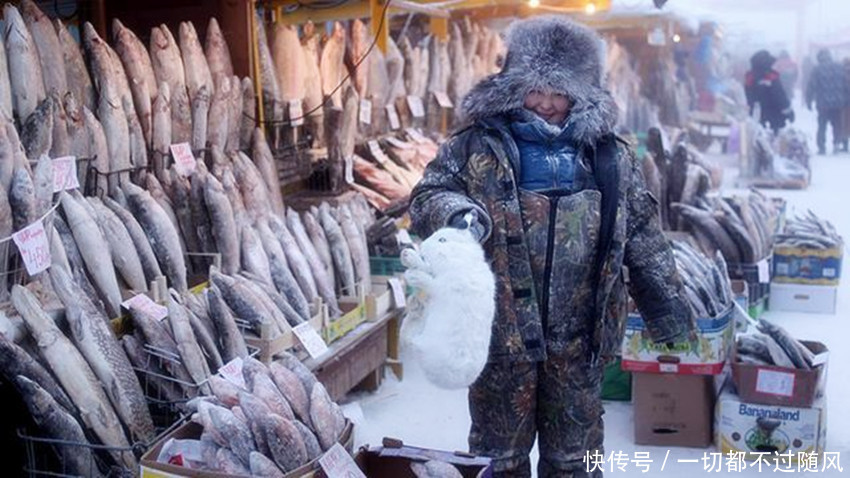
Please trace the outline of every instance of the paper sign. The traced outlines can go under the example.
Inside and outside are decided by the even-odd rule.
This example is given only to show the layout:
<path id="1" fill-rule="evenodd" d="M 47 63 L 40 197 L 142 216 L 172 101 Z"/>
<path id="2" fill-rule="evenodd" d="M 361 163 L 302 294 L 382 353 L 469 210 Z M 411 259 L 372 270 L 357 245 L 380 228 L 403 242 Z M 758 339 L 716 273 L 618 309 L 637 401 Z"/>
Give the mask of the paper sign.
<path id="1" fill-rule="evenodd" d="M 339 443 L 335 443 L 323 456 L 319 457 L 319 464 L 324 471 L 328 478 L 366 478 L 362 471 L 358 468 L 353 459 L 343 447 Z"/>
<path id="2" fill-rule="evenodd" d="M 137 310 L 156 320 L 162 320 L 168 316 L 168 310 L 165 306 L 158 304 L 145 294 L 139 294 L 125 301 L 121 304 L 124 308 Z"/>
<path id="3" fill-rule="evenodd" d="M 446 109 L 453 108 L 453 103 L 445 92 L 435 91 L 433 94 L 439 106 Z"/>
<path id="4" fill-rule="evenodd" d="M 829 352 L 823 352 L 819 354 L 814 356 L 812 360 L 812 366 L 815 367 L 823 364 L 826 363 L 829 355 Z"/>
<path id="5" fill-rule="evenodd" d="M 387 279 L 388 284 L 390 288 L 394 302 L 397 308 L 402 308 L 406 306 L 406 298 L 401 283 L 399 279 L 395 277 L 392 277 Z"/>
<path id="6" fill-rule="evenodd" d="M 377 140 L 370 140 L 366 143 L 372 156 L 377 162 L 381 164 L 385 163 L 388 159 L 381 148 Z"/>
<path id="7" fill-rule="evenodd" d="M 326 344 L 309 322 L 305 322 L 293 328 L 293 331 L 296 336 L 312 358 L 316 358 L 327 352 L 328 348 Z"/>
<path id="8" fill-rule="evenodd" d="M 304 117 L 301 100 L 296 100 L 291 102 L 290 100 L 288 109 L 289 113 L 290 125 L 293 127 L 301 126 L 304 122 Z"/>
<path id="9" fill-rule="evenodd" d="M 371 100 L 367 99 L 361 99 L 359 107 L 359 121 L 364 124 L 369 125 L 371 124 L 372 108 L 372 104 Z"/>
<path id="10" fill-rule="evenodd" d="M 763 259 L 757 263 L 758 271 L 758 277 L 759 283 L 765 284 L 770 282 L 770 278 L 769 265 L 767 259 Z"/>
<path id="11" fill-rule="evenodd" d="M 412 148 L 411 147 L 411 145 L 394 137 L 391 136 L 385 139 L 392 146 L 403 150 Z"/>
<path id="12" fill-rule="evenodd" d="M 793 373 L 780 372 L 772 370 L 760 369 L 757 374 L 756 391 L 762 393 L 781 396 L 791 397 L 793 394 L 795 377 Z"/>
<path id="13" fill-rule="evenodd" d="M 218 371 L 219 375 L 233 384 L 243 389 L 247 389 L 244 379 L 243 372 L 243 361 L 241 357 L 237 357 L 221 367 Z"/>
<path id="14" fill-rule="evenodd" d="M 51 264 L 51 258 L 49 242 L 41 220 L 38 221 L 13 234 L 12 238 L 19 250 L 27 271 L 29 275 L 34 275 L 47 269 Z"/>
<path id="15" fill-rule="evenodd" d="M 195 171 L 196 167 L 196 160 L 191 149 L 191 145 L 187 142 L 183 143 L 173 144 L 169 147 L 174 161 L 174 166 L 179 174 L 187 177 Z"/>
<path id="16" fill-rule="evenodd" d="M 406 244 L 414 244 L 409 234 L 408 230 L 404 229 L 400 229 L 396 234 L 396 238 L 399 244 L 403 245 Z"/>
<path id="17" fill-rule="evenodd" d="M 77 171 L 76 157 L 70 156 L 57 158 L 52 160 L 53 176 L 53 191 L 54 193 L 69 189 L 80 188 Z"/>
<path id="18" fill-rule="evenodd" d="M 426 142 L 427 141 L 425 137 L 417 130 L 413 128 L 406 128 L 405 130 L 412 140 L 416 142 L 421 144 Z"/>
<path id="19" fill-rule="evenodd" d="M 353 167 L 353 157 L 345 157 L 344 172 L 344 178 L 346 183 L 350 184 L 354 184 Z"/>
<path id="20" fill-rule="evenodd" d="M 664 373 L 678 373 L 678 368 L 679 370 L 678 364 L 664 363 L 659 363 L 659 372 Z"/>
<path id="21" fill-rule="evenodd" d="M 385 107 L 387 114 L 389 124 L 391 130 L 398 130 L 401 126 L 400 119 L 396 108 L 394 104 L 390 104 Z"/>
<path id="22" fill-rule="evenodd" d="M 424 106 L 423 103 L 422 98 L 412 95 L 408 95 L 407 100 L 408 106 L 413 117 L 416 118 L 421 118 L 425 116 Z"/>

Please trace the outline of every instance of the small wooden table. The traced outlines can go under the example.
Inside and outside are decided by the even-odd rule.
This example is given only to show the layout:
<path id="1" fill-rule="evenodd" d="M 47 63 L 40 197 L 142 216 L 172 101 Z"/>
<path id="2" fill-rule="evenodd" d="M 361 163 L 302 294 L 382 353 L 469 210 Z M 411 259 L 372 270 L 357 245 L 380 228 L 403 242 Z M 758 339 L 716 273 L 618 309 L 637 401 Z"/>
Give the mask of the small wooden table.
<path id="1" fill-rule="evenodd" d="M 402 368 L 399 358 L 399 332 L 404 309 L 396 309 L 388 312 L 377 320 L 363 323 L 343 337 L 329 346 L 329 351 L 318 359 L 308 359 L 303 362 L 325 386 L 333 400 L 338 401 L 353 389 L 359 386 L 367 390 L 374 391 L 379 387 L 383 378 L 384 365 L 389 365 L 398 377 L 402 378 Z"/>

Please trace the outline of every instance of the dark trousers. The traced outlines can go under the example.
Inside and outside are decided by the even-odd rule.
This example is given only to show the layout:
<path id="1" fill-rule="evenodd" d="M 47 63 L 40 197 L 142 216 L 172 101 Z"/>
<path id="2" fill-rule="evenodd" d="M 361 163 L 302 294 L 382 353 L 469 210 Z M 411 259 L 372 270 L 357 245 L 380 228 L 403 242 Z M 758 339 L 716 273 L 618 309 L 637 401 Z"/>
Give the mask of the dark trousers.
<path id="1" fill-rule="evenodd" d="M 582 337 L 566 345 L 563 353 L 542 362 L 489 363 L 470 389 L 469 401 L 472 424 L 469 438 L 470 448 L 473 453 L 493 458 L 494 478 L 531 477 L 529 454 L 537 437 L 540 455 L 538 478 L 602 478 L 599 470 L 588 474 L 585 459 L 588 452 L 602 454 L 603 430 L 601 392 L 602 366 L 592 367 L 586 361 L 586 338 Z"/>
<path id="2" fill-rule="evenodd" d="M 819 153 L 823 154 L 826 153 L 826 131 L 827 123 L 831 124 L 833 139 L 833 144 L 837 147 L 844 141 L 843 137 L 844 133 L 842 125 L 842 111 L 839 107 L 832 109 L 818 109 L 818 126 L 816 140 Z"/>

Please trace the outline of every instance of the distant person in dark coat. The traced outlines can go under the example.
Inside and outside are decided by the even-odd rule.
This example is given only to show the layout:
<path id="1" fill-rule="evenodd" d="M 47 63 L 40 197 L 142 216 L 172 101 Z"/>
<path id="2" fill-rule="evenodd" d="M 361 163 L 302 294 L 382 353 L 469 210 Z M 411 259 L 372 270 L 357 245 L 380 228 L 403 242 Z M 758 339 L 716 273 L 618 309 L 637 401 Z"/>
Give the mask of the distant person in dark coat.
<path id="1" fill-rule="evenodd" d="M 816 104 L 818 116 L 817 145 L 819 154 L 826 154 L 826 129 L 827 123 L 832 125 L 834 151 L 840 151 L 843 146 L 842 109 L 846 106 L 848 97 L 847 91 L 848 87 L 845 72 L 843 66 L 833 60 L 829 51 L 824 49 L 819 52 L 817 56 L 818 63 L 812 70 L 806 89 L 805 99 L 808 109 L 812 110 L 812 102 Z"/>
<path id="2" fill-rule="evenodd" d="M 762 50 L 751 56 L 751 70 L 747 72 L 745 79 L 745 92 L 751 116 L 757 103 L 760 108 L 760 123 L 771 128 L 775 132 L 784 127 L 787 121 L 794 122 L 794 114 L 782 84 L 779 73 L 772 68 L 776 60 L 769 52 Z"/>

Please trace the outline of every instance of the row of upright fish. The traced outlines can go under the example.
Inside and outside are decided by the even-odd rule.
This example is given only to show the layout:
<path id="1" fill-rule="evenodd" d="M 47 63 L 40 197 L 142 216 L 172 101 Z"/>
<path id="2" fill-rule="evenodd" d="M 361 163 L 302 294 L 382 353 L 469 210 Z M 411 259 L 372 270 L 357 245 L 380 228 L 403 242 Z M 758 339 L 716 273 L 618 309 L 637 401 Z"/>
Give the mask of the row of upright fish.
<path id="1" fill-rule="evenodd" d="M 686 242 L 682 241 L 672 241 L 673 250 L 679 276 L 682 280 L 688 301 L 695 318 L 711 318 L 718 317 L 727 311 L 732 305 L 733 295 L 725 261 L 721 253 L 717 253 L 713 260 L 709 258 L 700 251 Z"/>

